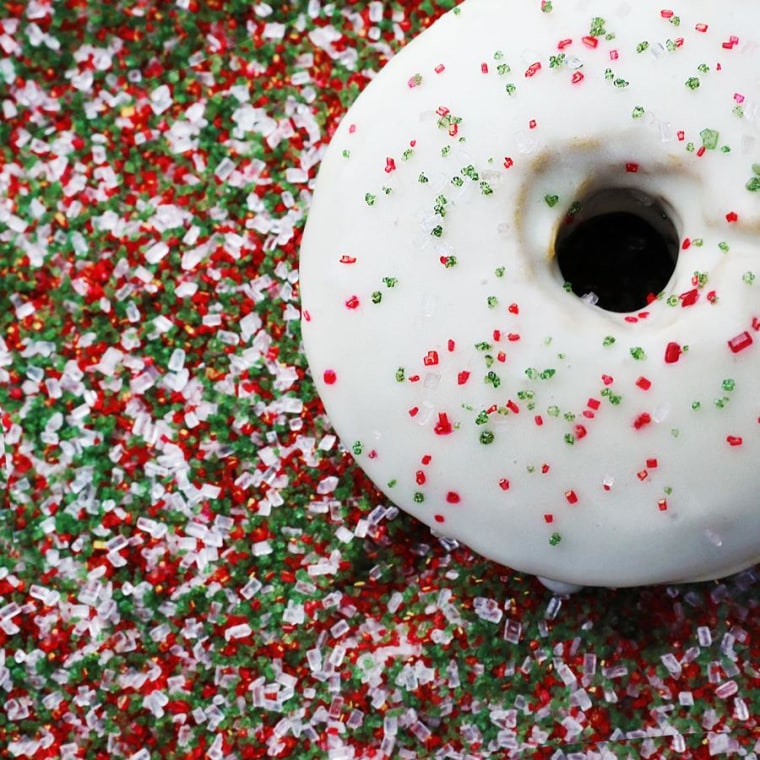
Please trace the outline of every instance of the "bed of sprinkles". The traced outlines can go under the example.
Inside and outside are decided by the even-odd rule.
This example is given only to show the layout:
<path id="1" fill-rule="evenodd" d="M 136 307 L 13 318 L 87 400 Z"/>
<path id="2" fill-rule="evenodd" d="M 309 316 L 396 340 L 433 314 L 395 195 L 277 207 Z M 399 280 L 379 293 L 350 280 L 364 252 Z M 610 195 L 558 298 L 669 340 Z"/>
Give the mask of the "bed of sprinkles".
<path id="1" fill-rule="evenodd" d="M 297 250 L 316 167 L 330 136 L 359 91 L 394 52 L 454 2 L 276 3 L 50 2 L 7 3 L 0 21 L 0 274 L 3 280 L 0 340 L 0 757 L 187 758 L 429 758 L 542 757 L 703 757 L 756 751 L 760 667 L 757 574 L 753 569 L 720 583 L 624 591 L 600 590 L 563 601 L 532 580 L 493 565 L 402 515 L 371 487 L 329 428 L 300 351 Z M 373 293 L 354 296 L 361 309 L 393 299 L 395 276 L 389 271 Z M 753 341 L 754 325 L 728 342 L 739 353 Z M 447 113 L 445 127 L 456 141 L 467 128 Z M 688 347 L 670 343 L 665 361 L 682 361 Z M 746 189 L 758 191 L 760 168 L 751 165 Z M 544 415 L 520 398 L 514 402 L 543 425 Z M 438 420 L 441 434 L 451 434 L 454 411 Z M 482 72 L 509 73 L 494 55 Z M 734 385 L 727 377 L 715 398 L 729 400 Z M 417 368 L 399 368 L 398 382 L 411 381 Z M 616 404 L 611 377 L 600 394 Z M 327 368 L 324 382 L 340 385 L 340 374 Z M 359 440 L 352 451 L 372 457 L 372 449 Z M 641 462 L 645 478 L 656 470 L 657 460 Z M 592 398 L 583 414 L 591 419 L 600 402 Z M 426 460 L 416 476 L 423 499 Z M 711 151 L 719 136 L 707 133 L 703 145 Z M 390 177 L 405 158 L 388 158 Z M 667 510 L 667 489 L 652 509 Z M 568 435 L 586 435 L 576 418 Z M 591 35 L 608 34 L 599 18 Z"/>

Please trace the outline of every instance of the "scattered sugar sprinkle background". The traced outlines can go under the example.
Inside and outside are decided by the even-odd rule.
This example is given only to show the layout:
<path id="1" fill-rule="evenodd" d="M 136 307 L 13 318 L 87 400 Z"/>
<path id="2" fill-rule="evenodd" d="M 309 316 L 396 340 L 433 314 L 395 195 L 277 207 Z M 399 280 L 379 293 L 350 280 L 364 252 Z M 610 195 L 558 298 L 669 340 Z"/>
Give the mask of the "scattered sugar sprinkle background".
<path id="1" fill-rule="evenodd" d="M 0 636 L 0 758 L 371 758 L 606 757 L 704 757 L 755 752 L 759 693 L 757 572 L 751 570 L 721 583 L 585 593 L 563 601 L 537 584 L 430 534 L 375 492 L 337 442 L 320 406 L 300 348 L 297 250 L 319 161 L 338 120 L 386 59 L 454 2 L 295 2 L 8 0 L 0 18 Z"/>

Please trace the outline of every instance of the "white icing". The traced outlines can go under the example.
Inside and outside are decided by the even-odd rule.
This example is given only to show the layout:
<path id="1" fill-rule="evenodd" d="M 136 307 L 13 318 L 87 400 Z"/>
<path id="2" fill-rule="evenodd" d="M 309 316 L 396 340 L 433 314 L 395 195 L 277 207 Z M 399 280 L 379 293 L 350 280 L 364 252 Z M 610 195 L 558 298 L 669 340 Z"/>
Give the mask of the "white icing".
<path id="1" fill-rule="evenodd" d="M 468 0 L 399 53 L 360 97 L 340 126 L 322 165 L 300 257 L 304 347 L 327 413 L 344 443 L 377 485 L 399 506 L 440 531 L 509 566 L 552 579 L 551 583 L 613 586 L 706 579 L 733 572 L 760 560 L 760 392 L 760 277 L 760 221 L 760 193 L 747 189 L 760 155 L 760 8 L 754 0 L 613 3 L 554 1 L 552 12 L 542 12 L 539 0 Z M 682 245 L 676 268 L 660 299 L 630 315 L 605 311 L 565 290 L 553 254 L 554 235 L 572 202 L 609 188 L 632 189 L 668 205 Z M 603 33 L 589 37 L 593 17 L 604 17 Z M 695 289 L 699 298 L 689 307 L 678 297 Z M 707 273 L 707 282 L 693 285 L 694 272 Z M 447 269 L 440 261 L 455 256 L 457 264 Z M 714 133 L 718 145 L 701 150 Z"/>

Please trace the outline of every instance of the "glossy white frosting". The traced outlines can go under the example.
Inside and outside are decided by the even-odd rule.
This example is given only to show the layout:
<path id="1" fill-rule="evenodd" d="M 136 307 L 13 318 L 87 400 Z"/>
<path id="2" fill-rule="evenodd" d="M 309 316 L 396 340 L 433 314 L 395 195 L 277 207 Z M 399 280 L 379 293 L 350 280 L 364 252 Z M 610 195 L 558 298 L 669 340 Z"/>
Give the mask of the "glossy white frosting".
<path id="1" fill-rule="evenodd" d="M 715 578 L 760 561 L 760 192 L 753 191 L 760 162 L 760 5 L 754 0 L 624 1 L 556 0 L 550 5 L 524 0 L 468 0 L 399 52 L 363 93 L 343 121 L 322 164 L 300 256 L 305 351 L 330 420 L 361 466 L 392 501 L 432 527 L 513 568 L 570 584 L 618 586 Z M 675 272 L 658 299 L 634 314 L 608 313 L 565 291 L 554 256 L 555 231 L 574 201 L 609 188 L 632 189 L 669 207 L 682 244 Z"/>

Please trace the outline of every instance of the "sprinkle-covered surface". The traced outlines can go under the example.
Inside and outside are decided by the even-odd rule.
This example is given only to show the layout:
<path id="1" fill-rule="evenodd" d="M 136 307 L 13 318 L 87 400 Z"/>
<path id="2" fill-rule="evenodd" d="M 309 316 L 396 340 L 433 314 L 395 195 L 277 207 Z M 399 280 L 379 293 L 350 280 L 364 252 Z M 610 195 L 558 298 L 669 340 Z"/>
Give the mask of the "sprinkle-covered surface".
<path id="1" fill-rule="evenodd" d="M 585 592 L 566 600 L 429 532 L 376 493 L 335 438 L 318 400 L 300 347 L 297 252 L 316 169 L 330 135 L 357 94 L 392 53 L 453 2 L 294 3 L 43 2 L 5 3 L 0 24 L 0 481 L 0 757 L 299 758 L 704 757 L 753 753 L 758 739 L 758 575 L 753 569 L 718 584 Z"/>

